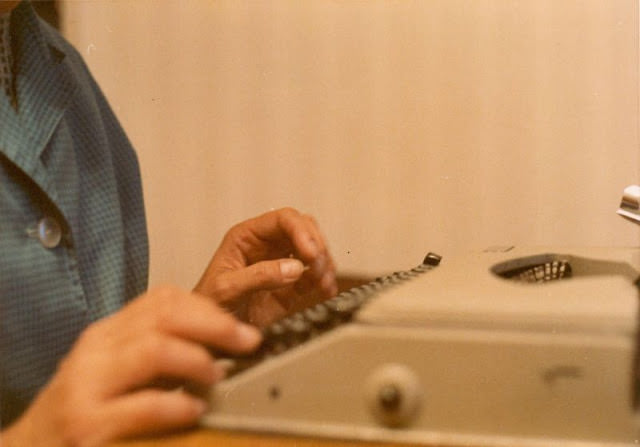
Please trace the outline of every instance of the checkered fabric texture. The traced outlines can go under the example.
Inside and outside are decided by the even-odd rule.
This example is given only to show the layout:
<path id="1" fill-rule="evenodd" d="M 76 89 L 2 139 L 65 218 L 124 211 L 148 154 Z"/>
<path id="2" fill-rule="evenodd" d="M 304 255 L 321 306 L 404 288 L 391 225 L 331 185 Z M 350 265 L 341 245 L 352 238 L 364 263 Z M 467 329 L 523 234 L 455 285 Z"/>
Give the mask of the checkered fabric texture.
<path id="1" fill-rule="evenodd" d="M 138 163 L 131 145 L 79 55 L 55 30 L 37 17 L 27 1 L 12 11 L 11 22 L 16 89 L 19 107 L 15 108 L 6 96 L 0 93 L 0 424 L 5 427 L 18 417 L 55 371 L 59 361 L 68 352 L 80 333 L 92 322 L 116 311 L 128 300 L 142 292 L 147 286 L 148 255 L 146 229 Z M 28 233 L 45 216 L 57 221 L 62 229 L 62 242 L 50 249 Z"/>
<path id="2" fill-rule="evenodd" d="M 10 31 L 10 12 L 0 16 L 0 88 L 5 91 L 8 97 L 12 98 L 12 82 L 13 82 L 11 50 Z"/>

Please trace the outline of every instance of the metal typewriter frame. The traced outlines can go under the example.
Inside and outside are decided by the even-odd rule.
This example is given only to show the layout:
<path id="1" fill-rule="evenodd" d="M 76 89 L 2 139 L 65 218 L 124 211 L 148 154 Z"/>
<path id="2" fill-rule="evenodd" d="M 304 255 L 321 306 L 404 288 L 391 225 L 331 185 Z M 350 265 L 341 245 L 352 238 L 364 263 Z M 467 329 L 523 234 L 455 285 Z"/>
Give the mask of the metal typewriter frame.
<path id="1" fill-rule="evenodd" d="M 408 271 L 395 273 L 340 295 L 324 305 L 333 321 L 322 327 L 300 325 L 300 321 L 312 321 L 309 315 L 295 315 L 267 329 L 265 347 L 254 356 L 228 360 L 234 364 L 230 377 L 208 391 L 211 410 L 202 420 L 203 425 L 218 428 L 357 440 L 479 446 L 631 446 L 640 435 L 635 407 L 637 350 L 636 310 L 639 257 L 635 250 L 570 250 L 563 252 L 534 248 L 498 253 L 472 253 L 469 257 L 447 260 L 447 267 L 439 266 L 439 256 L 429 255 L 423 265 Z M 542 260 L 542 275 L 525 275 L 526 279 L 542 280 L 543 286 L 514 280 Z M 443 295 L 423 302 L 418 295 L 428 281 L 430 290 Z M 597 308 L 606 299 L 608 307 Z M 459 283 L 461 279 L 478 286 Z"/>

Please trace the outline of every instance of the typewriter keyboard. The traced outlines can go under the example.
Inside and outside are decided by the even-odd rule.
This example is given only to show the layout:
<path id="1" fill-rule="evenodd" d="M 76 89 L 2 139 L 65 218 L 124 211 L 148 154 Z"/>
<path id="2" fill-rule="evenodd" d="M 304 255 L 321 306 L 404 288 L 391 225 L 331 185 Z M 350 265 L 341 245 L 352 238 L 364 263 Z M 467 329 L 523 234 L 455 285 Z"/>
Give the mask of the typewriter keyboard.
<path id="1" fill-rule="evenodd" d="M 228 358 L 219 358 L 227 367 L 227 377 L 230 377 L 255 365 L 267 359 L 281 354 L 303 343 L 350 321 L 355 313 L 359 309 L 380 291 L 411 279 L 424 273 L 439 265 L 441 256 L 430 252 L 425 258 L 422 264 L 410 270 L 397 272 L 378 278 L 371 282 L 345 291 L 326 301 L 314 305 L 275 322 L 263 329 L 263 341 L 260 347 L 252 354 Z"/>

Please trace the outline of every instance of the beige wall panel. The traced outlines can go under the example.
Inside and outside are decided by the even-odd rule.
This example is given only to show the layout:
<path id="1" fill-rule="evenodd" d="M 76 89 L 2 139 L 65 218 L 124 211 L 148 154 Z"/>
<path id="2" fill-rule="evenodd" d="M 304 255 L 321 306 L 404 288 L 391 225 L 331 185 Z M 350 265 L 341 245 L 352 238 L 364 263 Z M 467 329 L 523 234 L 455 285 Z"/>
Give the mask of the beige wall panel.
<path id="1" fill-rule="evenodd" d="M 172 281 L 189 287 L 196 279 L 227 228 L 235 222 L 275 207 L 292 205 L 315 215 L 324 229 L 342 272 L 374 274 L 415 266 L 430 249 L 444 255 L 497 244 L 628 245 L 638 243 L 638 229 L 614 215 L 624 186 L 640 181 L 638 177 L 638 2 L 629 0 L 503 0 L 362 1 L 307 0 L 242 1 L 172 0 L 101 1 L 65 2 L 63 13 L 65 33 L 84 55 L 134 143 L 142 160 L 152 248 L 152 282 Z"/>

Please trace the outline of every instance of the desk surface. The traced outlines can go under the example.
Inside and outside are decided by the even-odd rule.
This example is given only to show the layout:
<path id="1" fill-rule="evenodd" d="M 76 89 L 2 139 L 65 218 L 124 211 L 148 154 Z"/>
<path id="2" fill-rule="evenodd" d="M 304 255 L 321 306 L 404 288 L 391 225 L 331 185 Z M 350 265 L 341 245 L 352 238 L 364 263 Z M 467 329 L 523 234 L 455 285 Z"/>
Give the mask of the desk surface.
<path id="1" fill-rule="evenodd" d="M 116 443 L 109 447 L 215 447 L 321 447 L 415 447 L 415 445 L 406 444 L 367 442 L 343 441 L 328 439 L 313 439 L 294 437 L 231 432 L 204 429 L 200 429 L 178 434 L 157 438 Z"/>

